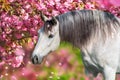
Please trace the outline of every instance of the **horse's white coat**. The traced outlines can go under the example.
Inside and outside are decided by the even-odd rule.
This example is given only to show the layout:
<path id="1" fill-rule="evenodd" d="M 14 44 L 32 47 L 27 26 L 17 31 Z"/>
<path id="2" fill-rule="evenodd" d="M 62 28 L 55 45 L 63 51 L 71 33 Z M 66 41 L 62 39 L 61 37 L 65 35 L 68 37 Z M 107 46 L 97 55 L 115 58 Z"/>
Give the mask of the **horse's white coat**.
<path id="1" fill-rule="evenodd" d="M 98 76 L 96 75 L 100 72 L 104 74 L 103 75 L 105 79 L 106 80 L 115 80 L 115 75 L 116 73 L 120 73 L 120 33 L 115 33 L 111 35 L 113 36 L 109 38 L 105 41 L 106 42 L 102 41 L 102 38 L 100 39 L 95 40 L 94 43 L 88 44 L 86 48 L 85 46 L 82 50 L 81 48 L 82 52 L 82 54 L 83 62 L 85 66 L 86 72 L 87 74 L 91 73 L 95 76 Z"/>
<path id="2" fill-rule="evenodd" d="M 116 31 L 118 32 L 115 31 L 111 34 L 112 36 L 105 39 L 107 40 L 103 41 L 102 36 L 98 39 L 91 39 L 94 41 L 92 41 L 88 44 L 85 46 L 81 48 L 82 54 L 83 64 L 84 62 L 86 73 L 88 74 L 92 73 L 95 77 L 100 71 L 103 75 L 105 80 L 115 80 L 115 77 L 116 73 L 120 73 L 120 30 Z M 40 61 L 36 63 L 41 63 L 43 57 L 47 55 L 50 51 L 53 51 L 57 49 L 60 43 L 59 27 L 59 23 L 58 22 L 56 26 L 54 26 L 55 29 L 53 30 L 54 36 L 53 38 L 49 38 L 48 35 L 50 34 L 47 34 L 43 31 L 43 27 L 39 32 L 39 37 L 38 42 L 36 46 L 32 55 L 33 59 L 35 55 L 39 56 L 38 60 Z"/>

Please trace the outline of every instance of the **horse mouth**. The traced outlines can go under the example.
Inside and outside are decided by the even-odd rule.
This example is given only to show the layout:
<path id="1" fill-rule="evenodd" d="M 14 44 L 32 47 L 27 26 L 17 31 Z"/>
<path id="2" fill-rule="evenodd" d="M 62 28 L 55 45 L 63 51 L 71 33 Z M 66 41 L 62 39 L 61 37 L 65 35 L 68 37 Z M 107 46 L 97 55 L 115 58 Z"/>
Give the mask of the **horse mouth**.
<path id="1" fill-rule="evenodd" d="M 40 56 L 35 55 L 35 56 L 31 58 L 33 64 L 41 64 L 45 62 L 47 57 L 49 54 L 50 53 L 54 51 L 51 50 L 48 54 L 48 55 L 42 57 Z"/>
<path id="2" fill-rule="evenodd" d="M 52 50 L 48 53 L 52 53 L 53 51 Z"/>

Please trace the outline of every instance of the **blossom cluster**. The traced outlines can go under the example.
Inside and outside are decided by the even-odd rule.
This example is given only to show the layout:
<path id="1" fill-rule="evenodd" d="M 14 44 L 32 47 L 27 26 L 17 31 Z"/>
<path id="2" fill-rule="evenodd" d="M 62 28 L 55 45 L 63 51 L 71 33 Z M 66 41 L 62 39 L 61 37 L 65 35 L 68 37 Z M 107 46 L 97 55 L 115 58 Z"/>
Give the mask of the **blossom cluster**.
<path id="1" fill-rule="evenodd" d="M 28 38 L 30 37 L 34 37 L 36 34 L 37 29 L 40 24 L 41 24 L 39 16 L 37 15 L 30 16 L 29 14 L 29 10 L 27 13 L 28 8 L 25 4 L 21 3 L 21 1 L 9 0 L 10 1 L 4 0 L 0 2 L 3 5 L 0 5 L 1 8 L 0 13 L 0 58 L 1 62 L 2 62 L 6 63 L 3 65 L 9 65 L 13 67 L 19 67 L 23 61 L 23 57 L 25 56 L 25 53 L 22 47 L 22 45 L 26 43 L 27 40 L 27 43 L 29 39 Z M 26 6 L 23 6 L 21 5 L 25 5 Z M 25 8 L 22 8 L 23 7 Z"/>
<path id="2" fill-rule="evenodd" d="M 27 54 L 26 51 L 32 50 L 36 42 L 37 38 L 37 33 L 38 29 L 42 26 L 43 22 L 41 20 L 39 15 L 39 11 L 41 11 L 46 15 L 49 17 L 58 15 L 72 10 L 79 9 L 100 9 L 109 11 L 114 14 L 118 16 L 120 16 L 120 12 L 119 14 L 120 9 L 119 4 L 114 2 L 113 4 L 113 0 L 107 1 L 109 0 L 95 0 L 93 1 L 89 0 L 86 2 L 83 0 L 0 0 L 0 68 L 5 65 L 14 67 L 12 68 L 17 68 L 23 65 L 24 65 L 24 58 L 26 55 L 30 55 L 29 53 Z"/>

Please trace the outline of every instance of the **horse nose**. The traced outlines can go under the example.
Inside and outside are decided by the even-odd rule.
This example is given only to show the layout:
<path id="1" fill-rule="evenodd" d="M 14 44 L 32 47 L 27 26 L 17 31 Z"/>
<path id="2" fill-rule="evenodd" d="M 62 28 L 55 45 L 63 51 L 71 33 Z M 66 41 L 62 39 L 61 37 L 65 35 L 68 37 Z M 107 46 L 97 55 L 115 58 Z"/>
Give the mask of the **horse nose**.
<path id="1" fill-rule="evenodd" d="M 38 61 L 38 56 L 36 54 L 33 58 L 32 56 L 32 62 L 33 64 L 37 64 L 39 60 Z"/>

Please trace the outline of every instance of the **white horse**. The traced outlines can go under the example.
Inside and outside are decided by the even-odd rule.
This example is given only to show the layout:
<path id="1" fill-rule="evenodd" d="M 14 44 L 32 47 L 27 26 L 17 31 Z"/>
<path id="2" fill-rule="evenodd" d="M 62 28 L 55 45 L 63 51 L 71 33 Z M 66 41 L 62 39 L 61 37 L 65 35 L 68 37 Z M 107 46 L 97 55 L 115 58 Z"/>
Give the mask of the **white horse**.
<path id="1" fill-rule="evenodd" d="M 81 48 L 83 62 L 85 67 L 86 72 L 89 76 L 89 74 L 93 74 L 94 77 L 96 77 L 98 73 L 102 73 L 105 80 L 115 80 L 115 77 L 117 73 L 120 73 L 120 22 L 119 18 L 107 12 L 105 12 L 97 10 L 75 10 L 57 16 L 50 19 L 48 19 L 45 15 L 41 14 L 41 17 L 44 22 L 44 26 L 38 31 L 39 37 L 38 41 L 35 48 L 34 49 L 31 59 L 34 64 L 38 64 L 42 62 L 42 60 L 44 57 L 45 56 L 52 51 L 56 50 L 59 47 L 60 41 L 67 41 L 73 44 L 73 46 L 78 47 L 80 50 Z"/>

